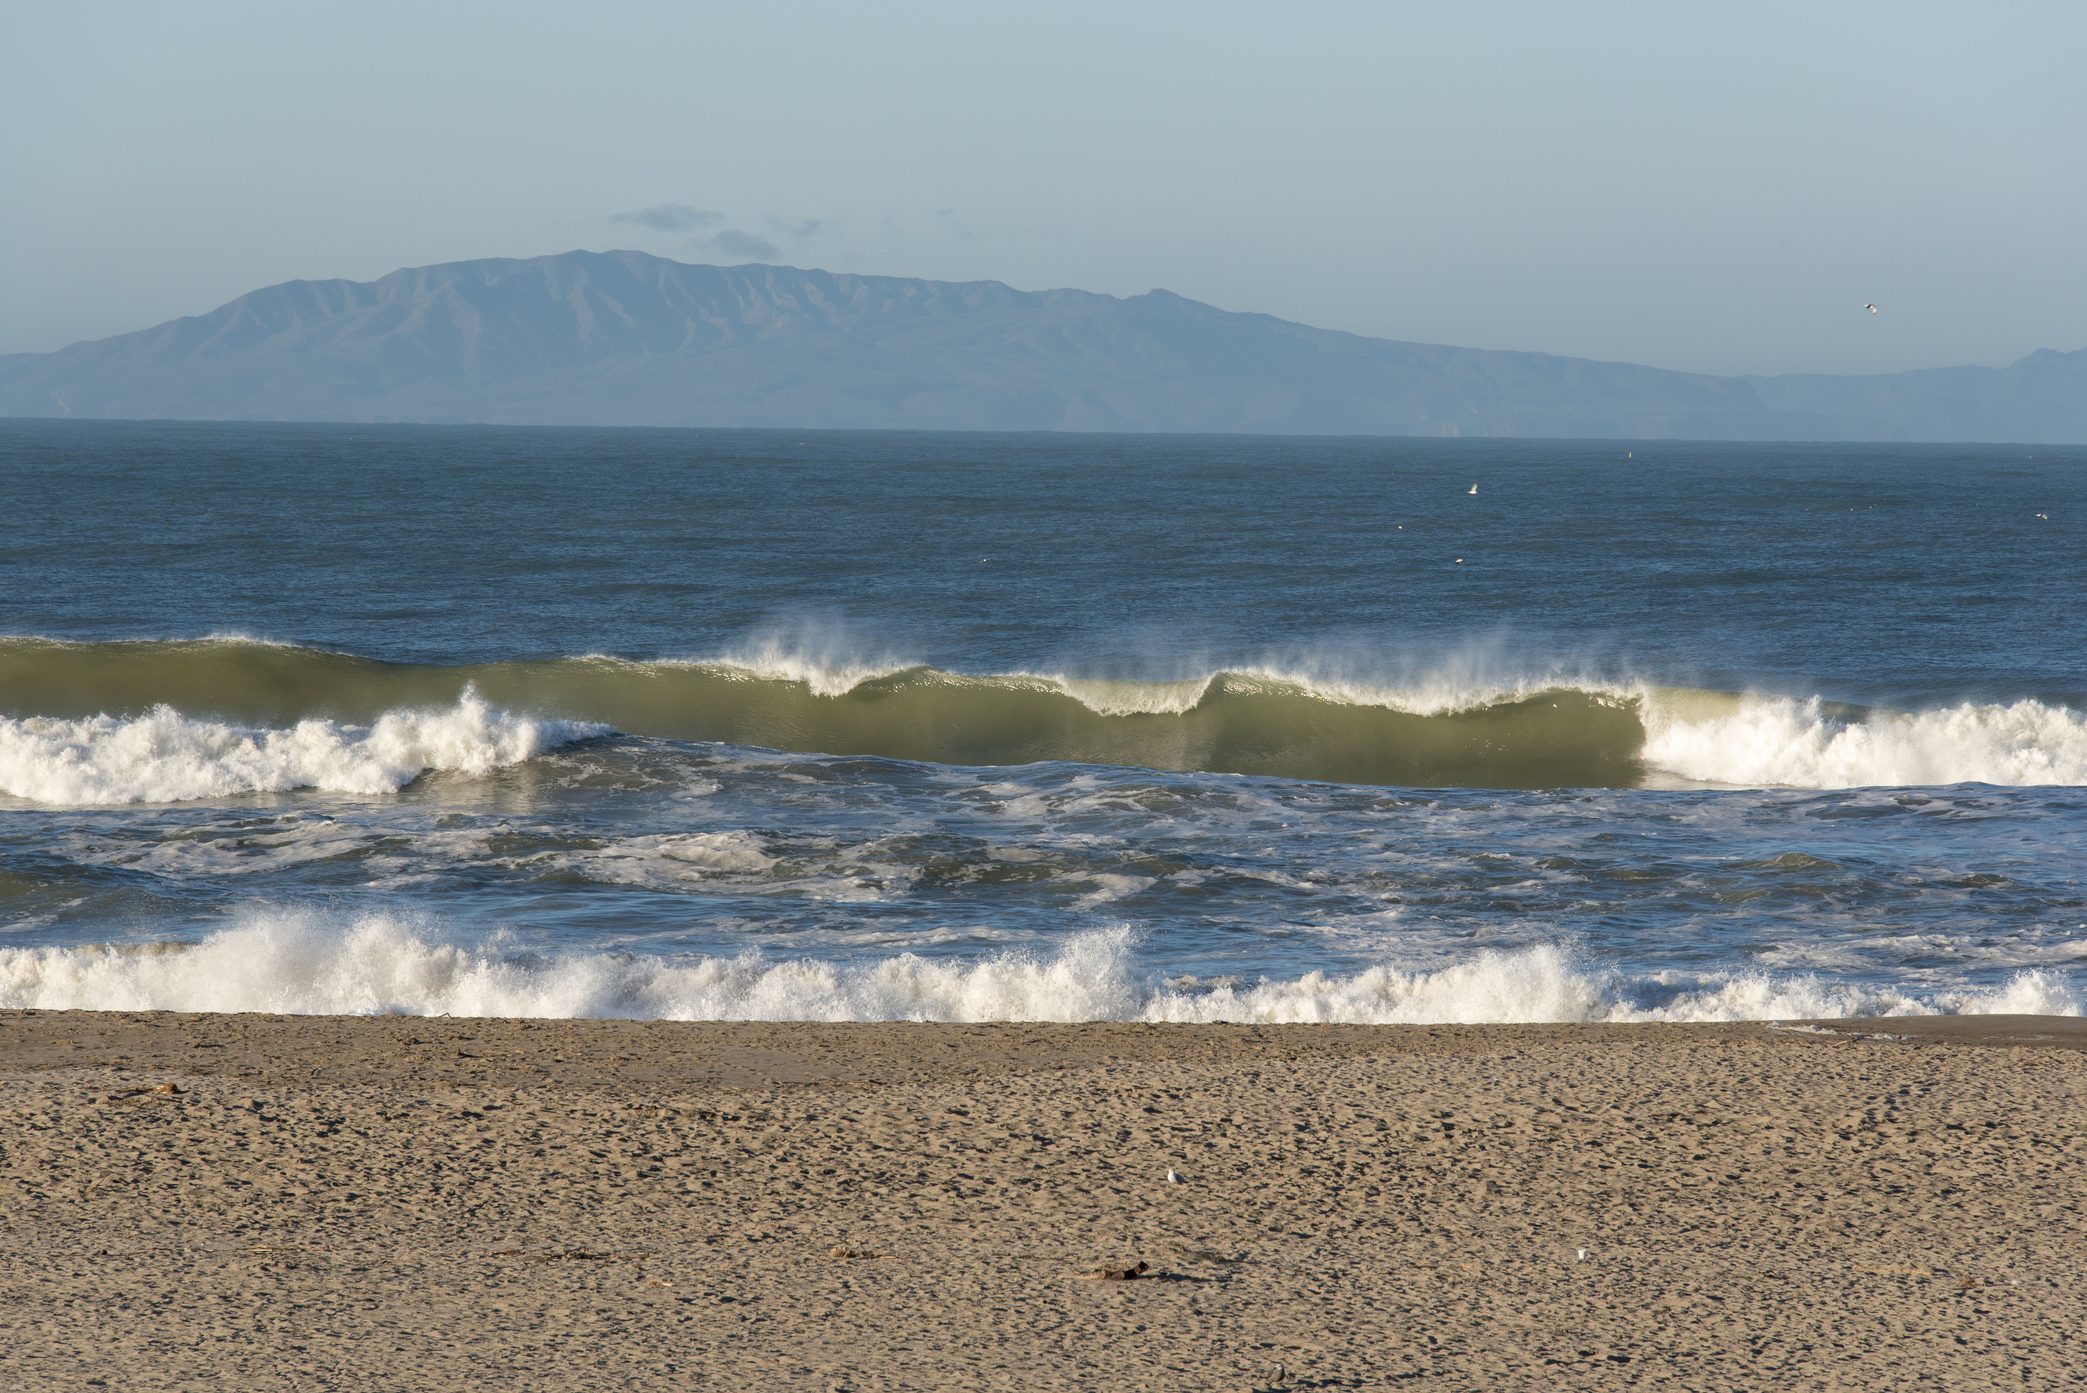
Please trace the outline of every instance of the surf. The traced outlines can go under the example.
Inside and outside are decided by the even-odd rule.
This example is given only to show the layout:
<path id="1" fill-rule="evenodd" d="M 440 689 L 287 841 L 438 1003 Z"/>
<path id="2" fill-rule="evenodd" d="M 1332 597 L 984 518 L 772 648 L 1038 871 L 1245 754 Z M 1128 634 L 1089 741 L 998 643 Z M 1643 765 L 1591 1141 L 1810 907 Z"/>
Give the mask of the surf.
<path id="1" fill-rule="evenodd" d="M 1052 672 L 960 673 L 902 661 L 822 660 L 779 651 L 657 661 L 589 655 L 460 665 L 395 663 L 313 648 L 236 639 L 91 643 L 17 637 L 0 641 L 0 791 L 38 802 L 165 801 L 305 787 L 367 793 L 399 788 L 429 768 L 483 772 L 590 733 L 976 767 L 1059 762 L 1407 787 L 1804 787 L 2087 784 L 2087 716 L 2069 705 L 2025 698 L 1903 713 L 1807 698 L 1673 688 L 1554 674 L 1382 684 L 1275 666 L 1226 666 L 1178 680 L 1115 680 Z M 445 710 L 478 732 L 452 741 L 427 714 Z"/>
<path id="2" fill-rule="evenodd" d="M 308 716 L 287 727 L 269 728 L 191 717 L 162 704 L 130 719 L 110 716 L 0 718 L 0 793 L 45 806 L 170 803 L 312 789 L 370 796 L 393 793 L 434 769 L 476 774 L 517 763 L 595 732 L 584 725 L 533 720 L 495 709 L 468 688 L 448 707 L 388 711 L 366 726 Z"/>
<path id="3" fill-rule="evenodd" d="M 0 1009 L 442 1015 L 471 1017 L 811 1021 L 1298 1023 L 1413 1024 L 1780 1020 L 1915 1014 L 2081 1014 L 2082 1000 L 2064 974 L 2031 968 L 1990 986 L 1920 989 L 1748 971 L 1635 973 L 1588 963 L 1560 942 L 1484 951 L 1433 969 L 1373 965 L 1357 971 L 1208 984 L 1156 977 L 1136 957 L 1134 935 L 1121 927 L 1072 935 L 1053 952 L 1014 950 L 962 960 L 903 953 L 850 963 L 773 959 L 751 951 L 734 957 L 586 952 L 543 954 L 497 944 L 459 944 L 409 918 L 379 913 L 344 921 L 307 910 L 256 910 L 196 943 L 0 948 Z"/>

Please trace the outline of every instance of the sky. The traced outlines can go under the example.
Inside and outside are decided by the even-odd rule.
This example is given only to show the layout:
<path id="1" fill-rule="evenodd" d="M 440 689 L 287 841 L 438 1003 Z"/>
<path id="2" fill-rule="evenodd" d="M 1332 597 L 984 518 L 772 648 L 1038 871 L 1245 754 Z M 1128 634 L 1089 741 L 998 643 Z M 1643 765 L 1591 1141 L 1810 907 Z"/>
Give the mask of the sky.
<path id="1" fill-rule="evenodd" d="M 627 246 L 693 262 L 769 261 L 841 271 L 1136 293 L 1159 287 L 1221 306 L 1388 338 L 1557 353 L 1709 372 L 1882 372 L 2087 347 L 2087 7 L 2072 0 L 1690 3 L 1230 3 L 1226 0 L 666 3 L 265 3 L 0 0 L 0 352 L 42 351 L 210 309 L 248 290 L 293 278 L 371 279 L 404 265 Z"/>

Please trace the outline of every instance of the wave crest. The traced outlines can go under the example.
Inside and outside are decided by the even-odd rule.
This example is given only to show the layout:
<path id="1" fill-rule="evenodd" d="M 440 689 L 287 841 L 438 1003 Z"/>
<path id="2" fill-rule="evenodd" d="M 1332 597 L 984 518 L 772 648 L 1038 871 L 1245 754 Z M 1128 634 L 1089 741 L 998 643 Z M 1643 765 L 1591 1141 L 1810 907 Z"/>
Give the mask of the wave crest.
<path id="1" fill-rule="evenodd" d="M 0 1008 L 787 1021 L 1079 1022 L 1084 1021 L 1405 1024 L 1786 1020 L 1912 1014 L 2081 1014 L 2082 998 L 2067 977 L 2045 970 L 2024 971 L 1995 989 L 1931 992 L 1757 973 L 1630 977 L 1585 966 L 1556 944 L 1483 954 L 1430 972 L 1378 967 L 1347 975 L 1318 973 L 1238 987 L 1154 983 L 1135 961 L 1130 933 L 1121 929 L 1077 934 L 1049 957 L 1014 951 L 964 963 L 905 954 L 864 963 L 772 962 L 759 957 L 672 959 L 598 953 L 546 956 L 448 944 L 395 917 L 376 914 L 341 925 L 309 912 L 255 914 L 193 946 L 0 949 Z"/>
<path id="2" fill-rule="evenodd" d="M 235 788 L 335 787 L 368 792 L 412 761 L 368 751 L 384 769 L 351 776 L 339 752 L 293 753 L 301 743 L 327 744 L 326 728 L 383 727 L 404 712 L 455 702 L 460 689 L 505 710 L 541 713 L 540 732 L 570 721 L 642 736 L 964 765 L 1009 765 L 1056 761 L 1418 787 L 1629 787 L 1651 782 L 1818 788 L 1962 783 L 2087 785 L 2087 715 L 2069 706 L 2029 700 L 1900 713 L 1798 699 L 1455 670 L 1382 687 L 1336 670 L 1237 667 L 1166 681 L 1105 680 L 1054 673 L 965 674 L 770 645 L 716 660 L 634 661 L 601 656 L 455 666 L 383 663 L 320 650 L 226 639 L 195 642 L 74 643 L 0 638 L 0 712 L 21 746 L 110 743 L 102 712 L 131 719 L 139 733 L 202 713 L 225 723 L 224 757 L 239 766 L 218 789 L 201 770 L 175 782 L 197 797 Z M 469 767 L 440 752 L 422 767 Z M 305 774 L 264 775 L 271 763 Z"/>
<path id="3" fill-rule="evenodd" d="M 1967 703 L 1919 713 L 1837 711 L 1820 701 L 1752 697 L 1728 714 L 1675 720 L 1652 704 L 1643 756 L 1648 765 L 1697 781 L 1750 786 L 1779 785 L 1816 788 L 1941 785 L 1972 782 L 2002 785 L 2087 785 L 2087 713 L 2028 699 L 2004 705 Z"/>
<path id="4" fill-rule="evenodd" d="M 368 795 L 395 792 L 430 769 L 479 773 L 527 759 L 588 732 L 568 723 L 534 721 L 497 710 L 469 689 L 448 709 L 387 712 L 366 728 L 311 717 L 283 730 L 191 718 L 162 704 L 137 717 L 0 717 L 0 792 L 48 806 L 175 802 L 308 788 Z"/>

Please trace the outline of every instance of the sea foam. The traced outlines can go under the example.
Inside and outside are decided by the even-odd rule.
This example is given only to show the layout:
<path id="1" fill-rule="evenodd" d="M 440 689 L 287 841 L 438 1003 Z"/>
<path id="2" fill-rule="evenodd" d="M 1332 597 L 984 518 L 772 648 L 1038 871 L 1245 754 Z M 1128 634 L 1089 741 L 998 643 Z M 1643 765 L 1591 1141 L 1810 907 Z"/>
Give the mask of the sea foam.
<path id="1" fill-rule="evenodd" d="M 1304 654 L 1258 663 L 1169 665 L 1146 678 L 1106 678 L 1070 670 L 986 674 L 945 671 L 859 644 L 847 635 L 816 630 L 757 639 L 716 657 L 647 661 L 597 657 L 457 666 L 382 663 L 327 651 L 234 640 L 91 644 L 0 638 L 0 684 L 16 703 L 0 721 L 0 791 L 46 803 L 153 801 L 307 787 L 365 792 L 394 788 L 428 768 L 489 768 L 565 738 L 557 732 L 614 728 L 632 736 L 969 765 L 1013 765 L 1051 761 L 1418 787 L 1628 787 L 1641 783 L 1814 788 L 1953 784 L 2087 786 L 2087 713 L 2056 701 L 1966 702 L 1919 711 L 1867 710 L 1813 698 L 1678 689 L 1561 666 L 1523 666 L 1483 648 L 1428 664 Z M 518 710 L 556 715 L 572 725 L 508 715 Z"/>
<path id="2" fill-rule="evenodd" d="M 1645 706 L 1646 740 L 1642 756 L 1647 765 L 1694 781 L 1727 785 L 1820 788 L 1941 785 L 1973 782 L 2000 785 L 2087 785 L 2087 716 L 2073 708 L 2024 699 L 2010 704 L 1962 704 L 1916 713 L 1873 711 L 1860 716 L 1834 715 L 1821 701 L 1747 696 L 1728 714 L 1676 718 L 1652 698 Z"/>
<path id="3" fill-rule="evenodd" d="M 1755 973 L 1629 976 L 1584 964 L 1560 944 L 1485 953 L 1433 970 L 1372 969 L 1215 987 L 1157 981 L 1137 962 L 1132 934 L 1121 928 L 1071 936 L 1053 953 L 1006 952 L 966 961 L 901 954 L 862 962 L 774 961 L 759 956 L 671 958 L 609 953 L 535 954 L 499 944 L 452 944 L 423 925 L 382 913 L 344 921 L 311 911 L 256 911 L 193 946 L 0 948 L 0 1008 L 788 1021 L 1080 1022 L 1087 1021 L 1410 1024 L 1777 1020 L 1934 1013 L 2081 1014 L 2083 1000 L 2068 976 L 2047 970 L 2028 970 L 1993 988 L 1931 991 Z"/>
<path id="4" fill-rule="evenodd" d="M 192 718 L 163 705 L 137 717 L 0 718 L 0 792 L 50 807 L 184 801 L 307 788 L 359 794 L 393 793 L 431 769 L 478 773 L 531 758 L 545 749 L 594 733 L 595 727 L 525 718 L 494 708 L 467 689 L 452 708 L 389 712 L 367 727 L 311 718 L 286 728 L 272 729 Z"/>

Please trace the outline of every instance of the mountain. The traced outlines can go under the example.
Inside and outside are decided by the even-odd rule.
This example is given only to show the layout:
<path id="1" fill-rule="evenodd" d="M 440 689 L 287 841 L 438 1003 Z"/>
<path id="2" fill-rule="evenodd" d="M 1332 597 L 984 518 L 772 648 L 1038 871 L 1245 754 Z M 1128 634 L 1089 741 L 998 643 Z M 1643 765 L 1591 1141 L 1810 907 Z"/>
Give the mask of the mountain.
<path id="1" fill-rule="evenodd" d="M 2043 348 L 2004 368 L 1970 367 L 1930 369 L 1875 376 L 1795 375 L 1748 379 L 1770 411 L 1795 415 L 1827 413 L 1853 421 L 1875 423 L 1870 438 L 1940 441 L 2009 441 L 2051 443 L 2087 443 L 2087 348 L 2066 353 Z"/>
<path id="2" fill-rule="evenodd" d="M 758 265 L 705 267 L 627 251 L 452 263 L 398 271 L 373 282 L 295 281 L 251 292 L 209 313 L 45 354 L 0 356 L 0 415 L 100 417 L 1033 430 L 1164 431 L 1639 438 L 2087 440 L 2087 352 L 2034 354 L 2006 369 L 1958 368 L 1876 377 L 1719 377 L 1531 353 L 1477 350 L 1367 338 L 1209 306 L 1163 291 L 1123 298 L 1074 290 L 1022 292 L 996 282 L 947 283 Z"/>

